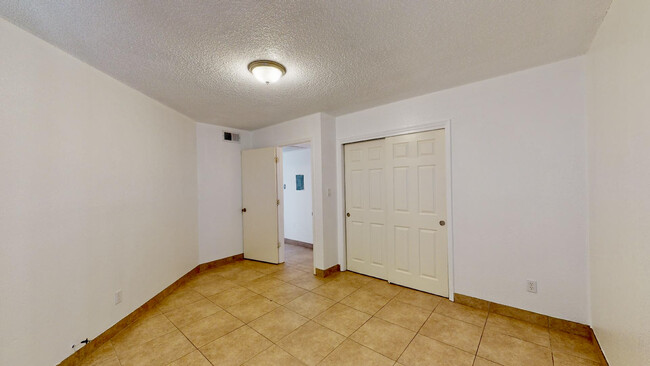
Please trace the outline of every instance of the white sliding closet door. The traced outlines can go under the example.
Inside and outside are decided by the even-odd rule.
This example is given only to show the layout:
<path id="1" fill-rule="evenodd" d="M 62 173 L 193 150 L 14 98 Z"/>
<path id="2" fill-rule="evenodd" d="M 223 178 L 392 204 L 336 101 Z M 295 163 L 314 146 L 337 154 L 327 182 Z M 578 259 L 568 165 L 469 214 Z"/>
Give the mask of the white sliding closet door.
<path id="1" fill-rule="evenodd" d="M 448 282 L 448 262 L 446 187 L 445 130 L 436 130 L 427 132 L 391 137 L 386 139 L 387 215 L 387 232 L 388 278 L 390 282 L 447 297 L 449 293 Z"/>
<path id="2" fill-rule="evenodd" d="M 345 184 L 346 218 L 347 266 L 349 270 L 380 278 L 386 279 L 386 216 L 385 163 L 385 141 L 381 139 L 345 145 Z"/>
<path id="3" fill-rule="evenodd" d="M 445 130 L 434 130 L 345 145 L 345 186 L 347 265 L 349 270 L 384 279 L 396 284 L 447 297 L 449 293 L 448 280 L 448 244 L 447 240 L 446 165 Z"/>

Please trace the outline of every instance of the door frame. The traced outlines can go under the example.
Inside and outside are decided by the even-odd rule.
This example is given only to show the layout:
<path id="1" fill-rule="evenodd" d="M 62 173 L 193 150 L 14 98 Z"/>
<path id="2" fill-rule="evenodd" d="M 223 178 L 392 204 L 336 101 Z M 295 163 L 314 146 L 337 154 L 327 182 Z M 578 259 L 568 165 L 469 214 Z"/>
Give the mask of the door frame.
<path id="1" fill-rule="evenodd" d="M 283 154 L 283 148 L 288 146 L 300 144 L 309 144 L 310 150 L 311 189 L 312 211 L 312 226 L 313 250 L 316 250 L 316 229 L 315 216 L 313 212 L 315 205 L 315 198 L 314 161 L 313 143 L 312 138 L 300 138 L 293 140 L 285 141 L 277 145 L 277 147 Z M 282 235 L 280 243 L 280 263 L 285 263 L 285 258 L 284 254 L 285 250 L 284 235 L 284 203 L 283 174 L 278 174 L 278 182 L 279 192 L 282 192 L 282 196 L 280 197 L 281 203 L 278 208 L 282 210 L 278 216 L 278 224 L 282 229 Z M 312 266 L 315 274 L 315 256 L 312 254 Z M 280 163 L 282 163 L 282 158 L 280 158 Z"/>
<path id="2" fill-rule="evenodd" d="M 453 241 L 452 164 L 451 155 L 452 151 L 451 140 L 451 119 L 426 123 L 398 129 L 390 130 L 384 130 L 371 133 L 358 135 L 337 139 L 338 180 L 337 185 L 338 191 L 343 193 L 337 196 L 338 220 L 338 247 L 339 261 L 342 271 L 347 269 L 347 250 L 345 216 L 345 170 L 344 145 L 351 143 L 415 133 L 443 129 L 445 130 L 446 177 L 447 219 L 448 233 L 447 237 L 448 245 L 448 258 L 449 300 L 454 301 L 454 262 Z"/>

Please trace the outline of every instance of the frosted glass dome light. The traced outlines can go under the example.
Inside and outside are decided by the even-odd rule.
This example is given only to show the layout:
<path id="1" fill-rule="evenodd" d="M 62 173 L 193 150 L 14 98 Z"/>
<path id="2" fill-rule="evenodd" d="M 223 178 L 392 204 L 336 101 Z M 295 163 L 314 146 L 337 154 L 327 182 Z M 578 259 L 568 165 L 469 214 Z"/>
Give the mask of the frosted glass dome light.
<path id="1" fill-rule="evenodd" d="M 286 72 L 286 70 L 284 66 L 274 61 L 266 60 L 258 60 L 251 62 L 248 66 L 248 70 L 261 82 L 268 84 L 273 83 L 279 80 Z"/>

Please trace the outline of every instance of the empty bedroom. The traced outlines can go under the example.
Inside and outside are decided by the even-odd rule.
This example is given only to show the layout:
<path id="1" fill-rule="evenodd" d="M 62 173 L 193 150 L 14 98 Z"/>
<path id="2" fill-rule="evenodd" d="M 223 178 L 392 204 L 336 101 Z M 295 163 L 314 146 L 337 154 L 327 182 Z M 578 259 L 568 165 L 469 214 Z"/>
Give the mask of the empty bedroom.
<path id="1" fill-rule="evenodd" d="M 159 366 L 259 365 L 516 366 L 650 366 L 650 0 L 396 0 L 86 1 L 2 0 L 0 4 L 0 365 Z"/>

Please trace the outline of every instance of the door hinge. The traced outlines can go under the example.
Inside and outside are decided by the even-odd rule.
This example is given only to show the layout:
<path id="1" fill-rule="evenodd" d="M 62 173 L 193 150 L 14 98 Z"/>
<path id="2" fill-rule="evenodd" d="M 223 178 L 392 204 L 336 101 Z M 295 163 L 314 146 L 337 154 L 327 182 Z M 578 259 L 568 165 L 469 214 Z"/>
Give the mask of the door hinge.
<path id="1" fill-rule="evenodd" d="M 276 163 L 280 162 L 279 161 L 279 158 L 277 157 L 274 158 Z"/>
<path id="2" fill-rule="evenodd" d="M 278 199 L 276 203 L 277 203 L 277 206 L 281 205 L 280 204 L 280 200 Z"/>
<path id="3" fill-rule="evenodd" d="M 277 248 L 280 248 L 281 244 L 280 246 L 280 242 L 277 243 Z"/>

